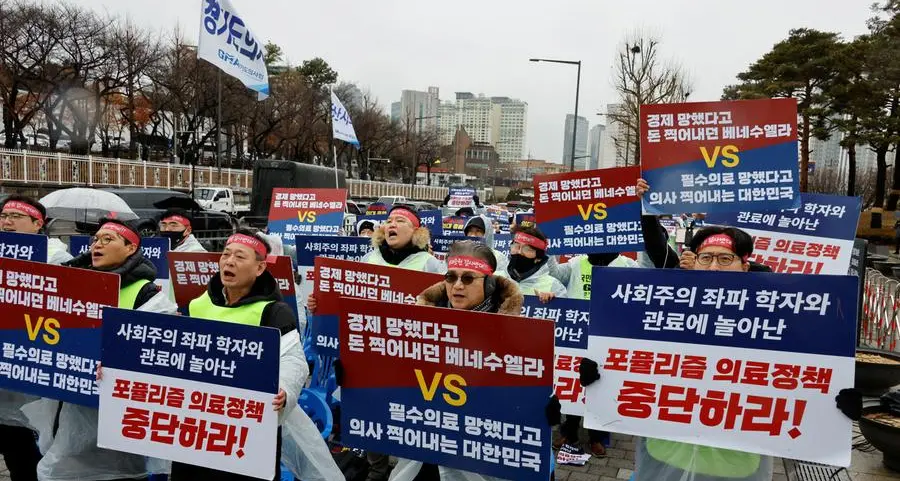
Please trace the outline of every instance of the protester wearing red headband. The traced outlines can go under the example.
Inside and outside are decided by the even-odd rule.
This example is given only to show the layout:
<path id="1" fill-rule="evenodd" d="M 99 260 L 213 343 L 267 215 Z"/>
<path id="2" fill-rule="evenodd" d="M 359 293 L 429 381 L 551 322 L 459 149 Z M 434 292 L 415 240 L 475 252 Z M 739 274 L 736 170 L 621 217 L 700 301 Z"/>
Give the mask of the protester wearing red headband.
<path id="1" fill-rule="evenodd" d="M 550 293 L 555 297 L 565 297 L 567 292 L 565 286 L 550 274 L 549 259 L 547 255 L 548 243 L 546 236 L 536 227 L 526 227 L 516 226 L 512 232 L 512 242 L 510 250 L 510 260 L 508 268 L 508 273 L 511 278 L 518 283 L 524 295 L 537 295 L 541 293 Z"/>
<path id="2" fill-rule="evenodd" d="M 681 267 L 696 270 L 725 271 L 750 271 L 749 257 L 753 249 L 753 241 L 751 236 L 742 230 L 733 227 L 709 226 L 703 228 L 694 234 L 690 242 L 689 251 L 682 255 Z"/>
<path id="3" fill-rule="evenodd" d="M 34 411 L 56 413 L 50 422 L 54 425 L 47 447 L 37 469 L 37 479 L 48 480 L 71 479 L 94 481 L 110 479 L 125 480 L 146 480 L 149 474 L 146 457 L 97 447 L 97 409 L 47 399 L 40 402 L 48 405 Z M 79 268 L 102 271 L 118 275 L 120 288 L 117 307 L 163 314 L 176 314 L 177 307 L 155 283 L 156 270 L 152 263 L 142 255 L 140 247 L 141 237 L 134 228 L 120 221 L 111 219 L 101 219 L 99 228 L 91 239 L 89 252 L 77 257 L 63 265 Z M 34 418 L 33 422 L 47 422 L 47 420 Z M 41 440 L 42 447 L 45 442 L 43 434 Z M 98 379 L 102 376 L 98 368 Z"/>
<path id="4" fill-rule="evenodd" d="M 46 209 L 42 204 L 31 197 L 13 194 L 9 196 L 0 203 L 0 230 L 7 232 L 13 232 L 29 234 L 41 234 L 44 229 L 47 215 Z M 55 238 L 50 237 L 48 241 L 48 263 L 58 265 L 70 260 L 72 256 L 68 253 L 68 245 Z"/>
<path id="5" fill-rule="evenodd" d="M 170 239 L 170 247 L 173 252 L 206 252 L 206 250 L 192 234 L 192 218 L 189 213 L 181 209 L 169 209 L 160 217 L 159 226 L 160 236 Z"/>
<path id="6" fill-rule="evenodd" d="M 277 281 L 266 269 L 266 260 L 271 251 L 269 244 L 257 233 L 242 229 L 228 238 L 219 261 L 219 273 L 211 278 L 206 292 L 189 304 L 190 317 L 260 327 L 270 327 L 278 329 L 281 335 L 279 374 L 279 391 L 268 408 L 279 412 L 279 425 L 297 405 L 297 399 L 309 373 L 303 353 L 294 312 L 283 300 Z M 255 478 L 177 462 L 172 462 L 170 481 L 249 481 Z M 281 456 L 280 450 L 272 461 L 275 465 L 275 480 L 281 479 L 279 460 Z M 281 439 L 280 427 L 276 438 Z"/>

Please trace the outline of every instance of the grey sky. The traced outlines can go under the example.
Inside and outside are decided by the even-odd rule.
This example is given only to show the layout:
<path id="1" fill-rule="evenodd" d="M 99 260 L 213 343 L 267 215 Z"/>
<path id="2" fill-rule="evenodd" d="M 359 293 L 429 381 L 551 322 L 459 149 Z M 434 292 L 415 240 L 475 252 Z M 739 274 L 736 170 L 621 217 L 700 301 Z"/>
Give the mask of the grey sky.
<path id="1" fill-rule="evenodd" d="M 340 74 L 340 80 L 357 82 L 363 90 L 369 89 L 389 113 L 389 103 L 399 100 L 401 89 L 426 90 L 428 86 L 440 86 L 442 100 L 453 98 L 456 90 L 519 98 L 529 103 L 526 156 L 559 162 L 562 155 L 564 118 L 574 106 L 575 66 L 528 63 L 530 57 L 583 60 L 580 111 L 593 125 L 604 120 L 594 114 L 617 100 L 611 81 L 615 49 L 627 34 L 639 28 L 662 39 L 662 54 L 679 61 L 695 82 L 691 100 L 716 100 L 726 84 L 734 83 L 735 76 L 787 35 L 790 28 L 805 27 L 838 32 L 848 39 L 865 32 L 871 0 L 756 0 L 752 2 L 733 0 L 524 0 L 335 0 L 310 2 L 294 0 L 231 0 L 255 35 L 281 45 L 292 65 L 316 56 L 324 58 Z M 178 24 L 187 39 L 197 39 L 201 0 L 65 0 L 128 17 L 139 24 L 156 29 L 171 29 Z"/>

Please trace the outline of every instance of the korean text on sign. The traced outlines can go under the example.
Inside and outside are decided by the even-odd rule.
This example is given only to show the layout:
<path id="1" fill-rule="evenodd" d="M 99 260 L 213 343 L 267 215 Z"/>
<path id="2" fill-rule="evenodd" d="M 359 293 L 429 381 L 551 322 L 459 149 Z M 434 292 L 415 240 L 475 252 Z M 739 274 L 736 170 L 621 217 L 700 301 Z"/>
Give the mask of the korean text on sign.
<path id="1" fill-rule="evenodd" d="M 96 366 L 100 356 L 100 328 L 104 310 L 111 305 L 117 305 L 119 278 L 113 274 L 10 259 L 0 259 L 0 309 L 4 314 L 1 325 L 5 332 L 0 357 L 0 387 L 14 391 L 27 393 L 93 407 L 97 406 Z"/>
<path id="2" fill-rule="evenodd" d="M 330 236 L 339 235 L 343 222 L 347 193 L 346 189 L 291 189 L 275 188 L 272 193 L 272 201 L 268 217 L 269 221 L 268 226 L 269 232 L 279 235 L 283 241 L 292 241 L 296 235 L 315 235 Z"/>
<path id="3" fill-rule="evenodd" d="M 550 239 L 550 247 L 554 254 L 578 254 L 643 250 L 643 239 L 640 220 L 641 212 L 640 200 L 636 193 L 636 183 L 641 171 L 637 166 L 620 168 L 584 171 L 538 176 L 534 179 L 535 197 L 535 215 L 542 231 Z"/>
<path id="4" fill-rule="evenodd" d="M 586 426 L 596 427 L 615 419 L 617 432 L 713 446 L 842 466 L 849 466 L 851 423 L 833 404 L 839 390 L 853 386 L 857 279 L 850 276 L 818 276 L 759 273 L 664 270 L 651 271 L 604 268 L 602 275 L 595 270 L 591 301 L 592 318 L 615 311 L 615 322 L 591 322 L 588 356 L 601 366 L 601 381 L 587 388 Z"/>
<path id="5" fill-rule="evenodd" d="M 279 333 L 276 329 L 109 308 L 105 312 L 103 334 L 103 379 L 100 383 L 98 446 L 253 476 L 274 476 L 274 466 L 271 462 L 276 450 L 278 414 L 270 404 L 278 389 Z"/>
<path id="6" fill-rule="evenodd" d="M 315 315 L 311 318 L 314 350 L 320 355 L 338 356 L 338 315 L 340 311 L 341 297 L 348 297 L 411 305 L 416 303 L 416 296 L 427 287 L 443 280 L 441 275 L 408 270 L 404 269 L 317 257 L 315 261 L 314 278 L 314 291 L 318 305 Z"/>
<path id="7" fill-rule="evenodd" d="M 803 193 L 801 197 L 801 208 L 762 213 L 744 212 L 711 214 L 706 219 L 708 223 L 734 226 L 744 230 L 754 238 L 754 249 L 749 260 L 771 267 L 774 272 L 785 273 L 841 275 L 846 273 L 850 264 L 853 244 L 855 238 L 860 211 L 860 198 L 831 195 Z"/>
<path id="8" fill-rule="evenodd" d="M 755 100 L 651 105 L 640 106 L 642 175 L 652 189 L 642 198 L 645 212 L 651 214 L 679 214 L 689 212 L 710 212 L 758 211 L 794 208 L 799 205 L 797 158 L 797 105 L 794 99 Z"/>
<path id="9" fill-rule="evenodd" d="M 557 298 L 548 303 L 541 303 L 536 296 L 525 296 L 525 303 L 522 309 L 522 316 L 526 317 L 550 320 L 555 323 L 554 382 L 554 392 L 560 401 L 563 414 L 584 415 L 584 391 L 579 379 L 579 367 L 581 360 L 587 353 L 590 316 L 588 301 L 584 300 Z"/>
<path id="10" fill-rule="evenodd" d="M 342 420 L 344 441 L 353 446 L 500 478 L 527 481 L 545 481 L 549 475 L 549 435 L 544 410 L 552 388 L 553 324 L 548 321 L 423 306 L 408 306 L 400 314 L 394 304 L 345 298 L 341 304 L 341 358 L 346 374 L 342 389 Z"/>
<path id="11" fill-rule="evenodd" d="M 47 262 L 48 258 L 48 237 L 43 235 L 18 233 L 14 232 L 0 232 L 0 257 L 5 258 L 36 262 Z"/>

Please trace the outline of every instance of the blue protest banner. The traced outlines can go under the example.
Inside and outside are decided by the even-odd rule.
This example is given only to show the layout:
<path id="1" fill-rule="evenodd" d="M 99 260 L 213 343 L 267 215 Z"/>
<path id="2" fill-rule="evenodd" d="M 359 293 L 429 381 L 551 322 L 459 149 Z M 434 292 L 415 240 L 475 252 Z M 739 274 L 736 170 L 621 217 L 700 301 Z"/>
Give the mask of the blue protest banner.
<path id="1" fill-rule="evenodd" d="M 552 390 L 553 323 L 520 317 L 423 306 L 404 306 L 402 322 L 395 318 L 396 304 L 344 298 L 341 302 L 340 356 L 345 372 L 342 388 L 342 441 L 351 446 L 462 470 L 516 481 L 547 481 L 550 473 L 550 433 L 544 410 Z"/>
<path id="2" fill-rule="evenodd" d="M 0 258 L 0 292 L 0 309 L 4 314 L 0 319 L 0 326 L 3 330 L 2 357 L 0 361 L 0 388 L 92 407 L 97 407 L 96 366 L 100 358 L 100 327 L 104 309 L 118 304 L 119 276 L 115 274 L 71 268 L 40 263 Z"/>
<path id="3" fill-rule="evenodd" d="M 447 216 L 442 219 L 442 231 L 444 236 L 464 236 L 464 229 L 467 218 L 462 216 Z"/>
<path id="4" fill-rule="evenodd" d="M 27 234 L 12 232 L 0 232 L 0 257 L 5 258 L 46 263 L 48 259 L 48 240 L 47 236 L 34 234 Z"/>
<path id="5" fill-rule="evenodd" d="M 157 273 L 157 280 L 161 280 L 168 281 L 169 277 L 168 261 L 169 243 L 169 239 L 161 237 L 145 237 L 141 239 L 141 246 L 144 257 L 151 261 L 156 269 Z M 72 255 L 77 256 L 88 252 L 90 248 L 90 236 L 75 235 L 70 237 L 69 245 Z"/>
<path id="6" fill-rule="evenodd" d="M 449 190 L 449 199 L 446 205 L 449 207 L 458 209 L 465 207 L 474 207 L 474 197 L 476 193 L 475 189 L 470 187 L 451 187 Z"/>
<path id="7" fill-rule="evenodd" d="M 422 211 L 418 212 L 423 227 L 427 227 L 431 232 L 431 236 L 438 236 L 443 235 L 443 224 L 442 222 L 443 218 L 441 210 L 430 210 L 428 211 Z"/>
<path id="8" fill-rule="evenodd" d="M 837 392 L 854 384 L 857 299 L 857 278 L 850 276 L 817 276 L 764 273 L 593 268 L 589 356 L 601 366 L 601 381 L 587 388 L 586 428 L 598 428 L 614 421 L 617 432 L 842 466 L 850 463 L 851 421 L 833 406 Z M 721 410 L 711 411 L 713 405 L 721 406 Z"/>
<path id="9" fill-rule="evenodd" d="M 556 298 L 548 303 L 542 303 L 536 296 L 526 295 L 521 316 L 526 317 L 550 320 L 555 323 L 554 380 L 554 391 L 562 406 L 562 413 L 580 416 L 584 414 L 584 398 L 583 389 L 580 383 L 578 369 L 582 358 L 587 355 L 590 314 L 590 305 L 588 300 Z"/>
<path id="10" fill-rule="evenodd" d="M 770 267 L 774 272 L 783 273 L 823 274 L 838 275 L 846 273 L 850 263 L 861 207 L 860 198 L 833 195 L 802 193 L 801 208 L 770 212 L 742 212 L 709 214 L 705 219 L 706 223 L 736 227 L 744 230 L 754 238 L 754 250 L 750 260 Z"/>
<path id="11" fill-rule="evenodd" d="M 493 248 L 507 256 L 511 255 L 510 254 L 510 249 L 512 241 L 512 236 L 508 233 L 502 233 L 500 234 L 494 234 Z"/>
<path id="12" fill-rule="evenodd" d="M 314 259 L 319 256 L 323 257 L 360 262 L 370 252 L 374 249 L 370 238 L 366 237 L 332 236 L 303 236 L 297 235 L 295 239 L 296 245 L 296 271 L 301 280 L 297 294 L 304 306 L 308 297 L 313 292 L 314 276 Z"/>
<path id="13" fill-rule="evenodd" d="M 278 413 L 272 409 L 272 401 L 277 393 L 280 352 L 280 334 L 277 329 L 185 317 L 109 308 L 104 311 L 102 342 L 103 379 L 99 382 L 100 394 L 97 443 L 99 447 L 177 461 L 255 477 L 264 476 L 268 479 L 274 476 L 278 423 Z M 158 430 L 159 425 L 167 426 L 166 430 Z"/>

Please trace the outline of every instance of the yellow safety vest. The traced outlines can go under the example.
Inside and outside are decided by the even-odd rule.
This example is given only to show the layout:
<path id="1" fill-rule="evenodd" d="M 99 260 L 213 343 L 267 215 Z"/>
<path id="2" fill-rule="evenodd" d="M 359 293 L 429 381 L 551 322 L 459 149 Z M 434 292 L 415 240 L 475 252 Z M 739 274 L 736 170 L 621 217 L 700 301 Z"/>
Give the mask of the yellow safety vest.
<path id="1" fill-rule="evenodd" d="M 141 290 L 146 284 L 150 283 L 150 280 L 142 279 L 132 283 L 127 286 L 120 288 L 118 304 L 118 307 L 124 309 L 135 309 L 135 305 L 138 296 Z"/>
<path id="2" fill-rule="evenodd" d="M 275 301 L 260 301 L 236 307 L 218 306 L 214 304 L 209 296 L 208 292 L 204 292 L 201 296 L 191 301 L 189 305 L 189 316 L 195 318 L 225 322 L 257 327 L 261 325 L 263 310 L 270 304 Z"/>

